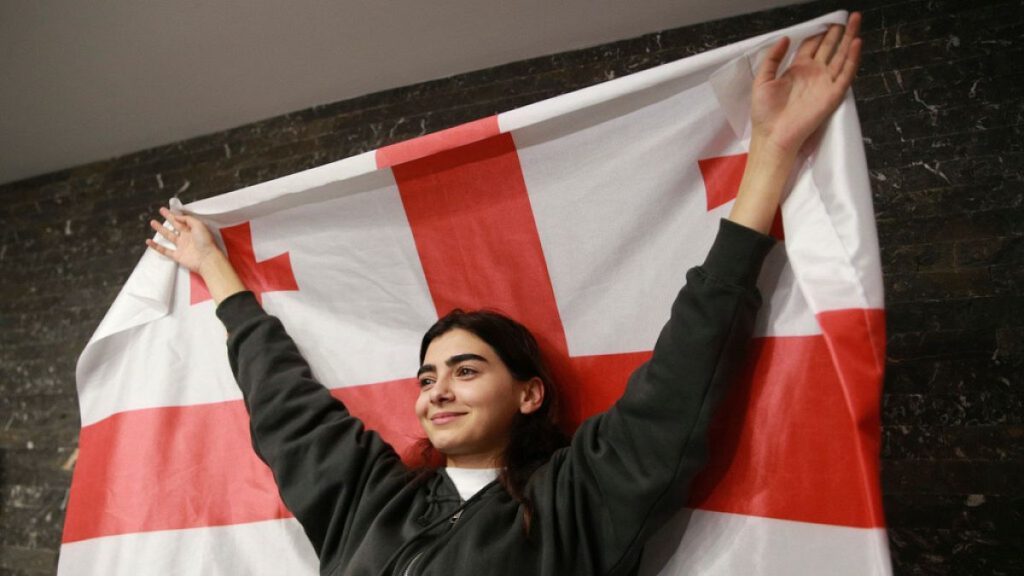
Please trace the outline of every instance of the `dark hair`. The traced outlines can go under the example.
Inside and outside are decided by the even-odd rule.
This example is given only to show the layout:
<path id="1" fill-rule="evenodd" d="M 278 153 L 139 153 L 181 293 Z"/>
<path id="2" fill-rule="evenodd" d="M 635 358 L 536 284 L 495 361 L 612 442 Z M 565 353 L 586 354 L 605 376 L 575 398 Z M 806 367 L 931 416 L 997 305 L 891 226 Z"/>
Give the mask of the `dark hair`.
<path id="1" fill-rule="evenodd" d="M 539 377 L 544 389 L 544 401 L 538 409 L 528 414 L 517 413 L 511 429 L 509 441 L 503 454 L 502 469 L 499 473 L 499 481 L 512 497 L 524 505 L 524 527 L 528 534 L 534 505 L 524 493 L 527 482 L 535 470 L 548 461 L 554 452 L 568 443 L 568 439 L 558 426 L 558 399 L 557 388 L 551 375 L 543 360 L 541 351 L 534 336 L 525 326 L 500 313 L 488 310 L 466 311 L 456 308 L 440 319 L 425 333 L 421 344 L 419 358 L 422 365 L 429 346 L 434 339 L 455 329 L 466 330 L 487 343 L 497 354 L 514 378 L 522 382 Z M 424 463 L 437 461 L 437 454 L 427 440 L 423 446 Z"/>

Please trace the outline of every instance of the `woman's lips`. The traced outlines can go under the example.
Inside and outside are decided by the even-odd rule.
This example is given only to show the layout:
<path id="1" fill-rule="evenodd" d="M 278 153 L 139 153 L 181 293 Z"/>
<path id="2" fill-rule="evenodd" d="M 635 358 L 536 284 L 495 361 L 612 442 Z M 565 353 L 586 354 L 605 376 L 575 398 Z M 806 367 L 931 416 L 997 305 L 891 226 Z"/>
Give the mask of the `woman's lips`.
<path id="1" fill-rule="evenodd" d="M 436 425 L 440 425 L 448 423 L 453 421 L 465 413 L 447 412 L 443 412 L 441 413 L 437 413 L 430 417 L 431 422 Z"/>

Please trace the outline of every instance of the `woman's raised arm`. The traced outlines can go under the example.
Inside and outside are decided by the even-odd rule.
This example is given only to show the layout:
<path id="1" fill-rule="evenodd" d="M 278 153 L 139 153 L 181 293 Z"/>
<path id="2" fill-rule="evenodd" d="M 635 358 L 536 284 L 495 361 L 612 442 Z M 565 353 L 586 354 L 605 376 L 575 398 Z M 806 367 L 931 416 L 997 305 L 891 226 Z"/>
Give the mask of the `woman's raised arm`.
<path id="1" fill-rule="evenodd" d="M 252 293 L 244 293 L 246 289 L 227 257 L 219 248 L 208 228 L 198 219 L 188 215 L 176 216 L 164 207 L 159 212 L 167 221 L 166 226 L 152 219 L 150 226 L 173 245 L 173 249 L 148 239 L 146 245 L 191 271 L 201 275 L 217 305 L 217 314 L 228 330 L 227 357 L 250 415 L 250 431 L 256 453 L 273 471 L 282 499 L 301 524 L 318 554 L 335 557 L 342 543 L 366 534 L 375 514 L 368 513 L 358 515 L 350 513 L 361 505 L 371 510 L 379 510 L 408 483 L 408 475 L 397 454 L 375 433 L 367 430 L 317 379 L 279 319 L 266 314 Z"/>
<path id="2" fill-rule="evenodd" d="M 532 482 L 533 497 L 547 532 L 565 535 L 566 548 L 592 549 L 597 572 L 625 573 L 634 568 L 645 540 L 686 503 L 688 485 L 708 460 L 708 431 L 712 417 L 731 383 L 746 364 L 745 356 L 761 299 L 756 282 L 763 262 L 775 241 L 767 234 L 802 146 L 839 105 L 855 74 L 861 44 L 857 37 L 860 15 L 853 13 L 845 30 L 839 25 L 802 43 L 792 64 L 782 76 L 778 72 L 790 42 L 784 39 L 774 46 L 758 72 L 752 92 L 752 140 L 739 195 L 728 220 L 721 221 L 719 233 L 703 265 L 691 269 L 649 361 L 634 372 L 622 397 L 605 413 L 582 423 L 568 450 L 555 454 L 547 476 Z"/>

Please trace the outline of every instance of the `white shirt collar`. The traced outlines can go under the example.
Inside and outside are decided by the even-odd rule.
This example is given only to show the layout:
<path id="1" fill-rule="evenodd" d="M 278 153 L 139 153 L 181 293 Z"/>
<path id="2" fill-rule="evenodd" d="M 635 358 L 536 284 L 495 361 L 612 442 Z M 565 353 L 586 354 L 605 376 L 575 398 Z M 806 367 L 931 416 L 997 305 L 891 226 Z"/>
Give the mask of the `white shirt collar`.
<path id="1" fill-rule="evenodd" d="M 479 469 L 448 467 L 444 469 L 452 480 L 456 487 L 462 500 L 466 501 L 478 492 L 484 487 L 498 477 L 499 468 Z"/>

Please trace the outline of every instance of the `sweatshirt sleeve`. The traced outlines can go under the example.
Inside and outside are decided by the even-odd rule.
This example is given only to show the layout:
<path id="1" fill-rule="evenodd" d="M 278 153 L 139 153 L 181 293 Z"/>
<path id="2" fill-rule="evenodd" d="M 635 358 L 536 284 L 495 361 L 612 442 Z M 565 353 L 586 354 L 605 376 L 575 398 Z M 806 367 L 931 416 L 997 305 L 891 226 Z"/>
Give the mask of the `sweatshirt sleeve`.
<path id="1" fill-rule="evenodd" d="M 271 468 L 283 501 L 299 521 L 320 557 L 336 554 L 335 548 L 364 530 L 373 515 L 357 513 L 361 510 L 380 509 L 385 501 L 406 482 L 405 469 L 395 451 L 375 433 L 364 429 L 362 422 L 356 418 L 314 378 L 308 365 L 278 319 L 265 313 L 251 292 L 241 292 L 226 299 L 217 307 L 217 314 L 227 329 L 229 361 L 250 415 L 250 428 L 253 446 L 258 456 Z"/>
<path id="2" fill-rule="evenodd" d="M 690 482 L 707 460 L 706 436 L 713 412 L 745 360 L 745 353 L 761 298 L 755 284 L 764 259 L 774 244 L 774 239 L 724 219 L 704 264 L 688 271 L 687 280 L 672 306 L 670 318 L 662 330 L 649 360 L 632 374 L 623 395 L 609 411 L 588 420 L 578 429 L 568 449 L 556 455 L 547 479 L 549 504 L 563 511 L 567 501 L 572 503 L 574 513 L 555 516 L 577 525 L 549 527 L 581 540 L 571 544 L 592 550 L 605 574 L 627 572 L 634 566 L 647 539 L 685 504 Z"/>

